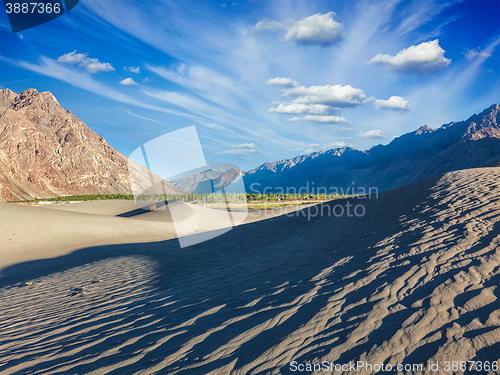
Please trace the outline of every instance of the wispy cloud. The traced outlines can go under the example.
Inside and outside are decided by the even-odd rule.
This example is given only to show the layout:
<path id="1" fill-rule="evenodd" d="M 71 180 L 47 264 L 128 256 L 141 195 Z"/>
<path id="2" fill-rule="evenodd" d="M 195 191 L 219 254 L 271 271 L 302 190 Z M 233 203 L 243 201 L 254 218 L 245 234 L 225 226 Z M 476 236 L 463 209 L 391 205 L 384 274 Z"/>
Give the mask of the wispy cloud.
<path id="1" fill-rule="evenodd" d="M 0 56 L 0 60 L 5 62 L 37 73 L 46 76 L 65 82 L 71 85 L 108 98 L 121 103 L 129 104 L 148 109 L 175 115 L 186 116 L 186 114 L 178 111 L 145 103 L 113 89 L 104 84 L 99 82 L 94 79 L 87 73 L 66 68 L 56 61 L 44 56 L 40 56 L 40 63 L 36 64 L 23 61 L 8 59 Z"/>
<path id="2" fill-rule="evenodd" d="M 235 157 L 240 158 L 246 159 L 250 154 L 260 153 L 262 151 L 253 143 L 244 143 L 246 144 L 241 144 L 236 146 L 232 149 L 218 152 L 216 155 L 219 156 L 227 156 L 227 155 Z"/>
<path id="3" fill-rule="evenodd" d="M 161 77 L 180 86 L 185 90 L 192 93 L 196 96 L 205 100 L 209 103 L 215 104 L 220 108 L 224 108 L 230 112 L 248 113 L 248 107 L 241 104 L 248 93 L 242 86 L 229 77 L 220 74 L 212 69 L 198 65 L 189 67 L 184 64 L 179 64 L 178 66 L 169 68 L 165 67 L 146 64 L 147 69 Z"/>
<path id="4" fill-rule="evenodd" d="M 485 52 L 478 48 L 474 49 L 471 49 L 466 51 L 465 55 L 468 60 L 470 60 L 474 59 L 478 57 L 487 58 L 491 56 L 491 53 Z"/>
<path id="5" fill-rule="evenodd" d="M 125 66 L 123 69 L 126 71 L 138 74 L 140 73 L 140 67 Z"/>
<path id="6" fill-rule="evenodd" d="M 135 117 L 138 118 L 145 120 L 163 125 L 168 125 L 165 123 L 160 121 L 136 114 L 127 109 L 121 108 L 123 110 L 130 115 Z"/>

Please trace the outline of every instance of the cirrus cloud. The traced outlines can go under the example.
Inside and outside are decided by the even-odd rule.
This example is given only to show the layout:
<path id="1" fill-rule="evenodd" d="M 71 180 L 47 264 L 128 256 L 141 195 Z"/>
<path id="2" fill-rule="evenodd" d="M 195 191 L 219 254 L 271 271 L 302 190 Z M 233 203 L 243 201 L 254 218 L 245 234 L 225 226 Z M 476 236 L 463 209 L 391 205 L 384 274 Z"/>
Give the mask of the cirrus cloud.
<path id="1" fill-rule="evenodd" d="M 432 41 L 424 42 L 418 45 L 413 45 L 400 51 L 394 56 L 387 54 L 378 54 L 367 63 L 372 64 L 384 64 L 388 70 L 409 74 L 413 74 L 422 75 L 436 72 L 445 68 L 450 64 L 451 60 L 444 57 L 445 50 L 439 46 L 439 40 L 437 39 Z"/>
<path id="2" fill-rule="evenodd" d="M 229 155 L 234 157 L 246 159 L 248 155 L 253 154 L 259 153 L 262 151 L 253 143 L 243 143 L 245 144 L 236 145 L 233 149 L 224 151 L 219 151 L 221 152 L 216 153 L 216 156 L 224 156 Z"/>

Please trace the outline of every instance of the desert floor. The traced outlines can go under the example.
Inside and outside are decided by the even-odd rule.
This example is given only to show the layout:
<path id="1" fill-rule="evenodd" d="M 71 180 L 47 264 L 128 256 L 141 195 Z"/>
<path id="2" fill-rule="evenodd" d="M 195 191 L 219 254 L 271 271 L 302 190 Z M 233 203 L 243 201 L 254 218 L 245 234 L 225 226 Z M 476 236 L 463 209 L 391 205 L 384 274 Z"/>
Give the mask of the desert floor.
<path id="1" fill-rule="evenodd" d="M 453 361 L 481 361 L 483 366 L 500 360 L 500 167 L 490 167 L 453 172 L 414 183 L 367 199 L 341 199 L 282 215 L 244 219 L 241 225 L 211 240 L 181 249 L 167 211 L 141 212 L 130 202 L 89 202 L 57 207 L 26 207 L 1 203 L 0 209 L 0 374 L 153 374 L 298 374 L 290 364 L 319 364 L 324 360 L 338 365 L 361 362 L 367 365 L 424 365 L 424 369 L 390 373 L 452 374 Z M 223 227 L 223 219 L 203 219 L 202 208 L 185 208 L 184 229 L 202 232 Z M 329 210 L 349 205 L 363 205 L 366 213 L 363 217 L 327 215 Z M 376 373 L 346 367 L 337 371 L 323 373 Z M 500 371 L 475 371 L 469 374 L 494 374 Z"/>

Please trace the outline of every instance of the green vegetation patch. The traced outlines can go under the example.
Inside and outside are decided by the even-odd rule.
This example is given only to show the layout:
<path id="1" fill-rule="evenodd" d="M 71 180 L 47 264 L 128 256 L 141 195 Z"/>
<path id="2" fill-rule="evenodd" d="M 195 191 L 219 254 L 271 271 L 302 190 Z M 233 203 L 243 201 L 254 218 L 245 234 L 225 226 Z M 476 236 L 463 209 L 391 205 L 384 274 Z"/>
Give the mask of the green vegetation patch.
<path id="1" fill-rule="evenodd" d="M 136 197 L 131 194 L 119 194 L 83 195 L 63 196 L 51 198 L 36 198 L 32 200 L 16 201 L 17 202 L 31 203 L 46 202 L 92 201 L 99 200 L 135 200 L 133 199 L 151 201 L 176 200 L 198 204 L 215 203 L 235 203 L 256 202 L 263 203 L 290 204 L 285 202 L 298 201 L 328 200 L 344 198 L 350 195 L 328 194 L 275 194 L 271 193 L 267 194 L 255 194 L 235 193 L 223 194 L 219 193 L 205 194 L 200 194 L 190 193 L 188 194 L 160 195 L 140 195 Z"/>

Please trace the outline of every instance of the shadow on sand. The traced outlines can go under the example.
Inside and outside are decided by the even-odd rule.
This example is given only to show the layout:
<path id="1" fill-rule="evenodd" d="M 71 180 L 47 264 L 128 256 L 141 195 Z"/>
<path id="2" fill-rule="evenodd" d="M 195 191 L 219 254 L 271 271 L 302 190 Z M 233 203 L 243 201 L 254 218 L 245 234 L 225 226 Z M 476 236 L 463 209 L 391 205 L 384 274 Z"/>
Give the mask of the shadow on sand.
<path id="1" fill-rule="evenodd" d="M 261 356 L 299 330 L 329 304 L 335 294 L 354 281 L 365 279 L 378 267 L 386 266 L 386 271 L 338 300 L 340 311 L 322 331 L 303 334 L 305 340 L 289 345 L 301 347 L 292 358 L 301 364 L 325 357 L 340 344 L 345 342 L 379 300 L 369 300 L 429 255 L 427 251 L 408 255 L 408 249 L 425 235 L 435 217 L 446 205 L 433 196 L 438 176 L 380 194 L 379 199 L 342 199 L 323 204 L 323 214 L 336 205 L 363 204 L 367 213 L 363 217 L 329 216 L 306 218 L 313 206 L 286 216 L 240 226 L 214 239 L 183 249 L 179 247 L 177 240 L 86 248 L 61 257 L 17 264 L 1 271 L 0 287 L 11 287 L 15 284 L 103 260 L 131 256 L 147 257 L 154 262 L 156 276 L 151 282 L 156 294 L 138 301 L 112 317 L 121 324 L 142 318 L 132 331 L 106 338 L 90 330 L 77 330 L 58 343 L 68 351 L 95 334 L 96 344 L 61 359 L 45 361 L 26 369 L 26 373 L 62 372 L 65 365 L 81 358 L 95 358 L 91 363 L 83 363 L 71 369 L 71 373 L 85 373 L 112 365 L 133 357 L 162 338 L 161 331 L 173 336 L 134 362 L 107 373 L 120 374 L 151 368 L 183 347 L 189 348 L 173 362 L 162 364 L 160 373 L 205 374 L 227 365 L 236 369 L 249 366 L 253 373 L 266 374 L 270 371 L 252 364 Z M 479 262 L 473 262 L 432 278 L 398 301 L 405 308 L 387 315 L 382 324 L 357 345 L 341 353 L 336 362 L 343 363 L 356 360 L 364 353 L 388 341 L 409 317 L 423 307 L 411 307 L 415 302 L 429 296 L 436 287 Z M 424 363 L 435 354 L 446 338 L 448 325 L 438 328 L 442 333 L 441 339 L 420 347 L 405 359 L 410 363 Z M 462 327 L 475 318 L 485 319 L 491 310 L 486 306 L 483 311 L 460 316 Z M 98 358 L 100 354 L 132 337 L 140 339 L 123 347 L 114 355 Z M 25 351 L 21 358 L 0 364 L 0 372 L 20 362 L 32 359 L 35 354 Z M 497 343 L 488 350 L 478 351 L 476 360 L 491 360 L 491 350 L 499 350 Z M 498 221 L 493 231 L 475 246 L 484 247 L 499 231 Z M 232 345 L 215 360 L 206 359 L 232 340 Z M 399 233 L 388 250 L 384 250 L 384 241 Z M 111 319 L 102 314 L 93 324 L 107 323 Z M 466 224 L 458 224 L 453 228 L 459 237 Z M 166 306 L 161 296 L 171 296 L 172 304 Z M 283 364 L 280 373 L 292 373 L 287 365 Z M 454 241 L 445 239 L 443 245 L 452 246 Z M 40 332 L 33 331 L 30 336 L 39 338 Z M 211 314 L 199 316 L 210 309 L 216 309 Z M 500 285 L 500 278 L 488 281 Z M 27 348 L 13 348 L 10 354 Z M 35 355 L 50 355 L 50 350 Z M 247 332 L 258 326 L 258 332 Z M 199 337 L 199 343 L 190 344 Z M 397 259 L 404 253 L 404 260 Z M 419 226 L 415 222 L 428 224 Z"/>

